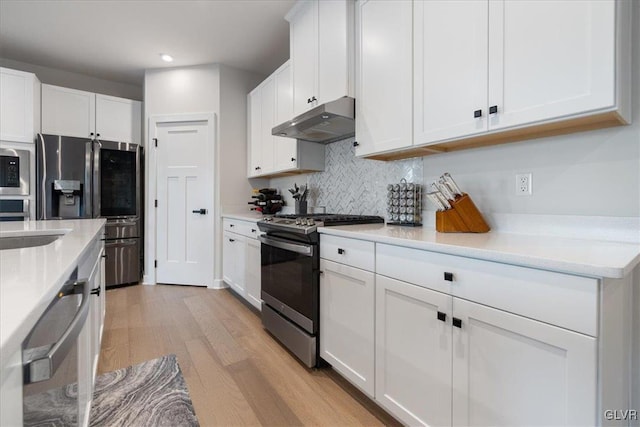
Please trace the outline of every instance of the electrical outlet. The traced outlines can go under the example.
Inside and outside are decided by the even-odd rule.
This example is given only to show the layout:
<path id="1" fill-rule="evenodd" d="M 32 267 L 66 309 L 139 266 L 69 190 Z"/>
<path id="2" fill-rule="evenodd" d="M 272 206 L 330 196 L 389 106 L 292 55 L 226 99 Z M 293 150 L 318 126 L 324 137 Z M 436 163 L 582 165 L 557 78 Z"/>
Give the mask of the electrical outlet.
<path id="1" fill-rule="evenodd" d="M 521 174 L 516 174 L 515 190 L 516 196 L 528 196 L 532 195 L 532 173 L 523 173 Z"/>

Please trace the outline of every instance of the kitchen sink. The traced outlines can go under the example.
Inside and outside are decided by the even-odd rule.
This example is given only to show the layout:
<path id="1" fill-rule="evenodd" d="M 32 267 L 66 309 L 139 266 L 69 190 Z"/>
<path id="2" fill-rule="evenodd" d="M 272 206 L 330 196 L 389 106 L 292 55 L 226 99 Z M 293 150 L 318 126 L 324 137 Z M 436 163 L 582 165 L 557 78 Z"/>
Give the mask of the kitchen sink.
<path id="1" fill-rule="evenodd" d="M 61 229 L 60 230 L 40 231 L 31 231 L 33 232 L 21 231 L 0 233 L 0 250 L 26 248 L 47 245 L 64 236 L 69 230 Z"/>

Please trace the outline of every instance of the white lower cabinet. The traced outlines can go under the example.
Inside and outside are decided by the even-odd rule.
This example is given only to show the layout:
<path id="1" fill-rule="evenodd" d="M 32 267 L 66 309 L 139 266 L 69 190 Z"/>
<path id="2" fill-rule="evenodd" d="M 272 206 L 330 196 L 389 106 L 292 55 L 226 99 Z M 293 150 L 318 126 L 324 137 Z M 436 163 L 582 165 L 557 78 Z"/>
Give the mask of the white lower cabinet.
<path id="1" fill-rule="evenodd" d="M 254 306 L 258 309 L 261 309 L 261 244 L 259 240 L 250 238 L 247 238 L 245 243 L 246 252 L 245 256 L 246 262 L 246 280 L 245 284 L 246 294 L 246 299 Z"/>
<path id="2" fill-rule="evenodd" d="M 451 350 L 452 342 L 450 317 L 451 309 L 451 296 L 382 276 L 376 274 L 376 401 L 403 422 L 409 425 L 451 425 Z M 448 322 L 437 319 L 439 312 L 444 314 Z"/>
<path id="3" fill-rule="evenodd" d="M 460 327 L 453 327 L 452 365 L 453 407 L 453 426 L 469 426 L 560 425 L 583 426 L 598 424 L 596 409 L 597 347 L 595 338 L 457 298 L 453 298 L 453 316 L 461 322 Z"/>
<path id="4" fill-rule="evenodd" d="M 596 425 L 596 339 L 591 337 L 404 282 L 376 275 L 376 400 L 401 421 L 410 425 L 496 426 L 531 425 Z"/>
<path id="5" fill-rule="evenodd" d="M 238 294 L 258 309 L 261 310 L 261 245 L 258 239 L 259 231 L 255 222 L 224 218 L 223 223 L 223 280 Z"/>
<path id="6" fill-rule="evenodd" d="M 223 280 L 235 291 L 239 294 L 244 297 L 245 293 L 245 238 L 234 233 L 224 232 L 223 249 Z"/>
<path id="7" fill-rule="evenodd" d="M 374 278 L 374 273 L 324 259 L 320 259 L 321 274 L 320 289 L 320 356 L 336 370 L 370 397 L 374 396 Z"/>

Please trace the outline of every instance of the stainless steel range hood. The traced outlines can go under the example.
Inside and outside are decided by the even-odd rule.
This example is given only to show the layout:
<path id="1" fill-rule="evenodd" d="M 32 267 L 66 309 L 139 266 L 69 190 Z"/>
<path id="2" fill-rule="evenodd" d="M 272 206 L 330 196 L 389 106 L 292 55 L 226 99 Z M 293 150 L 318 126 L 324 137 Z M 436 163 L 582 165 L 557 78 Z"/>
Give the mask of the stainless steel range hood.
<path id="1" fill-rule="evenodd" d="M 355 135 L 355 98 L 343 97 L 336 100 L 323 104 L 308 111 L 298 116 L 291 120 L 272 128 L 272 135 L 292 138 L 319 143 L 328 143 L 350 137 Z"/>

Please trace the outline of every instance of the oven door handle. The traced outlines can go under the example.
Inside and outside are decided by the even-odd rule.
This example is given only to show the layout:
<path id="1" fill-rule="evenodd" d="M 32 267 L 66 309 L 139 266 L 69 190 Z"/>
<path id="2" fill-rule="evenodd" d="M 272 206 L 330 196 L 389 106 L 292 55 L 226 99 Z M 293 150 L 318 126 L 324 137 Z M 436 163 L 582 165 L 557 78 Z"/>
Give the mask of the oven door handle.
<path id="1" fill-rule="evenodd" d="M 57 298 L 61 298 L 72 293 L 80 293 L 73 288 L 78 287 L 82 287 L 82 301 L 78 310 L 68 327 L 57 342 L 49 346 L 38 347 L 23 350 L 23 364 L 24 384 L 29 384 L 50 379 L 55 373 L 73 345 L 78 338 L 85 324 L 89 310 L 90 294 L 91 290 L 88 280 L 71 281 L 67 282 L 63 288 L 58 294 Z"/>
<path id="2" fill-rule="evenodd" d="M 306 256 L 310 257 L 314 255 L 314 245 L 307 245 L 299 243 L 292 243 L 292 242 L 265 236 L 261 235 L 259 239 L 263 244 L 281 249 L 290 251 Z"/>

